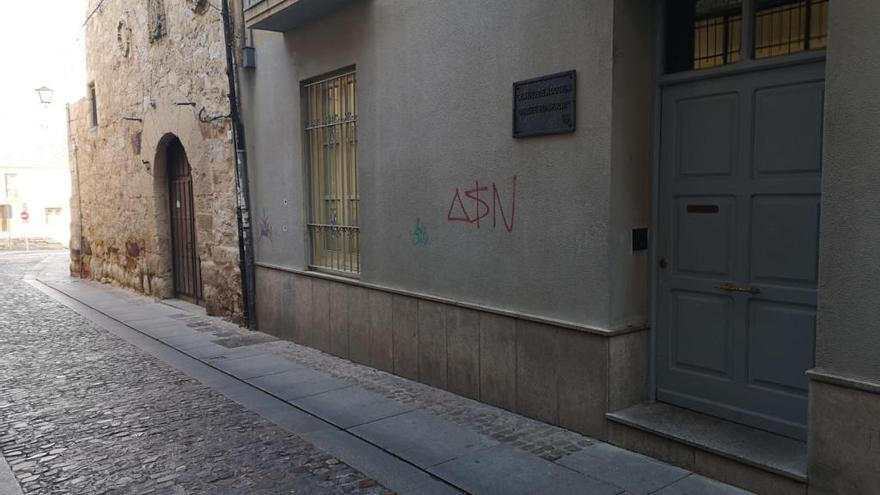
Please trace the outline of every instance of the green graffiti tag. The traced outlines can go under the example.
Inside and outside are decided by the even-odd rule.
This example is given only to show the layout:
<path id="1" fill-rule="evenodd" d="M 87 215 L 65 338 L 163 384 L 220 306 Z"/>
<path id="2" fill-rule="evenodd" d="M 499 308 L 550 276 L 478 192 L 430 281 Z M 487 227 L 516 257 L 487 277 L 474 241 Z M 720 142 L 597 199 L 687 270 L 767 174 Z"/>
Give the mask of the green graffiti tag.
<path id="1" fill-rule="evenodd" d="M 420 218 L 417 218 L 415 229 L 411 233 L 413 236 L 413 245 L 428 245 L 428 234 L 425 225 L 421 222 Z"/>

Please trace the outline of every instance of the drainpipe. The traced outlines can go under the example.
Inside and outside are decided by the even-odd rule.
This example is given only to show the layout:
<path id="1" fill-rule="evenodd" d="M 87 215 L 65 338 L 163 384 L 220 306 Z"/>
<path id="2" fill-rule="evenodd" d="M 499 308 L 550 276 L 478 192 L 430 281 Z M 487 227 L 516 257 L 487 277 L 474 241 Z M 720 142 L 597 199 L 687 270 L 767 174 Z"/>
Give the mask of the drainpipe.
<path id="1" fill-rule="evenodd" d="M 226 49 L 227 73 L 229 88 L 230 114 L 236 158 L 236 173 L 237 215 L 239 231 L 240 268 L 242 283 L 243 308 L 244 315 L 248 328 L 255 329 L 255 293 L 254 260 L 251 220 L 249 209 L 250 204 L 248 178 L 247 158 L 244 127 L 241 118 L 237 93 L 237 73 L 234 55 L 235 42 L 233 25 L 229 7 L 229 0 L 222 0 L 221 11 Z"/>

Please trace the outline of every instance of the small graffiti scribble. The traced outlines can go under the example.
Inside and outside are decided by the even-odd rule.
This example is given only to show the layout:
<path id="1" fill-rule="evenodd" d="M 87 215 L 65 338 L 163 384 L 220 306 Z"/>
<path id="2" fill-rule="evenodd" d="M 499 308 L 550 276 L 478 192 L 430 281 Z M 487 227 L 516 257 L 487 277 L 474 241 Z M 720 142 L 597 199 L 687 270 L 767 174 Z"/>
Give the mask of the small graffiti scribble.
<path id="1" fill-rule="evenodd" d="M 502 195 L 496 182 L 491 182 L 491 193 L 488 185 L 481 186 L 479 181 L 475 181 L 474 188 L 464 190 L 464 197 L 474 202 L 472 208 L 466 207 L 466 203 L 462 198 L 460 188 L 456 187 L 447 215 L 447 221 L 452 222 L 461 222 L 474 225 L 480 230 L 480 221 L 491 214 L 492 230 L 498 226 L 497 218 L 500 216 L 503 226 L 508 233 L 513 232 L 516 207 L 516 186 L 517 176 L 512 176 L 507 210 L 502 201 Z M 489 203 L 487 196 L 491 196 L 491 207 Z M 485 193 L 483 197 L 479 195 Z"/>
<path id="2" fill-rule="evenodd" d="M 259 226 L 260 236 L 261 238 L 265 237 L 272 241 L 273 230 L 269 219 L 265 209 L 263 209 Z"/>
<path id="3" fill-rule="evenodd" d="M 415 229 L 412 232 L 414 245 L 428 245 L 428 234 L 425 225 L 421 222 L 420 218 L 417 218 Z"/>

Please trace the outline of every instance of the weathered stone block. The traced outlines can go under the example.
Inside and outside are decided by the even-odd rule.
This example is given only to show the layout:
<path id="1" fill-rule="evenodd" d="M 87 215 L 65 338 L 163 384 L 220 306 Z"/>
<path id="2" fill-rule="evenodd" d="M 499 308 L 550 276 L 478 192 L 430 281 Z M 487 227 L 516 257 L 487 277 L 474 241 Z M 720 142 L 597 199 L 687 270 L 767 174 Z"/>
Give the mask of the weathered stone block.
<path id="1" fill-rule="evenodd" d="M 857 493 L 874 493 L 880 486 L 880 394 L 812 380 L 810 384 L 809 418 L 809 463 L 810 495 L 823 495 Z"/>
<path id="2" fill-rule="evenodd" d="M 388 293 L 370 289 L 369 294 L 370 353 L 371 360 L 370 365 L 384 371 L 393 372 L 393 341 L 392 318 L 392 296 Z"/>
<path id="3" fill-rule="evenodd" d="M 487 403 L 510 410 L 514 410 L 516 406 L 516 323 L 514 319 L 481 312 L 480 317 L 480 399 Z"/>
<path id="4" fill-rule="evenodd" d="M 648 400 L 648 388 L 650 357 L 650 343 L 648 330 L 635 332 L 608 338 L 608 410 L 613 412 Z"/>
<path id="5" fill-rule="evenodd" d="M 371 347 L 370 324 L 369 297 L 369 291 L 363 288 L 350 285 L 347 289 L 348 295 L 348 308 L 349 340 L 350 344 L 349 351 L 349 355 L 351 360 L 358 363 L 367 365 L 371 364 Z"/>
<path id="6" fill-rule="evenodd" d="M 257 327 L 261 331 L 277 337 L 281 337 L 281 331 L 283 324 L 281 294 L 282 279 L 283 275 L 274 270 L 258 268 L 256 272 L 256 294 L 257 298 L 256 311 Z"/>
<path id="7" fill-rule="evenodd" d="M 448 390 L 463 396 L 479 400 L 480 392 L 479 360 L 480 352 L 480 316 L 478 311 L 449 306 L 446 312 L 447 362 Z"/>
<path id="8" fill-rule="evenodd" d="M 419 375 L 422 382 L 432 386 L 443 388 L 447 388 L 447 358 L 446 335 L 446 305 L 439 303 L 423 300 L 419 300 L 418 306 L 419 322 Z"/>
<path id="9" fill-rule="evenodd" d="M 312 318 L 311 341 L 310 345 L 325 352 L 330 352 L 330 314 L 331 310 L 330 299 L 330 286 L 331 282 L 317 278 L 312 279 Z"/>
<path id="10" fill-rule="evenodd" d="M 413 298 L 399 295 L 394 295 L 392 299 L 393 327 L 394 373 L 401 376 L 415 380 L 419 380 L 419 339 L 418 300 Z"/>
<path id="11" fill-rule="evenodd" d="M 557 385 L 559 360 L 559 328 L 523 320 L 516 320 L 516 341 L 517 345 L 516 360 L 516 382 L 517 386 L 516 401 L 516 411 L 527 416 L 558 425 L 559 414 Z"/>
<path id="12" fill-rule="evenodd" d="M 597 438 L 604 438 L 606 421 L 604 415 L 607 411 L 608 383 L 608 338 L 571 330 L 559 329 L 558 334 L 559 343 L 558 348 L 557 375 L 558 411 L 559 425 L 577 432 Z"/>
<path id="13" fill-rule="evenodd" d="M 298 343 L 314 347 L 312 315 L 312 277 L 294 275 L 294 315 L 292 336 L 292 340 Z"/>
<path id="14" fill-rule="evenodd" d="M 346 285 L 332 282 L 330 290 L 330 353 L 345 358 L 349 358 L 349 338 L 348 315 L 348 289 Z"/>

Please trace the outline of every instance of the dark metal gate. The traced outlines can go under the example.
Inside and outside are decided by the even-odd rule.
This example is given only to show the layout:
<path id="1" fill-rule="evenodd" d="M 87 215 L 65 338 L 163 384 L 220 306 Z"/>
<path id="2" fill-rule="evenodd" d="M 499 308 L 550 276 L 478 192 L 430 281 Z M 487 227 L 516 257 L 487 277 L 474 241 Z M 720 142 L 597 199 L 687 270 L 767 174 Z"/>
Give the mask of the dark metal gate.
<path id="1" fill-rule="evenodd" d="M 180 141 L 176 139 L 168 145 L 167 160 L 169 186 L 173 275 L 175 292 L 177 296 L 195 303 L 202 301 L 202 291 L 200 265 L 196 247 L 195 220 L 191 169 L 184 149 Z"/>

